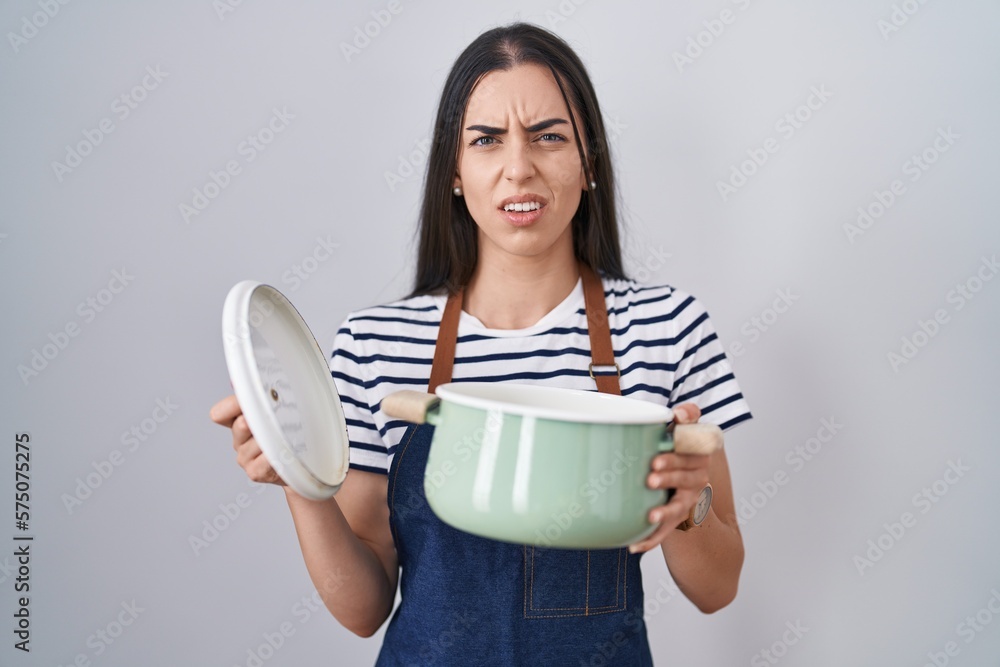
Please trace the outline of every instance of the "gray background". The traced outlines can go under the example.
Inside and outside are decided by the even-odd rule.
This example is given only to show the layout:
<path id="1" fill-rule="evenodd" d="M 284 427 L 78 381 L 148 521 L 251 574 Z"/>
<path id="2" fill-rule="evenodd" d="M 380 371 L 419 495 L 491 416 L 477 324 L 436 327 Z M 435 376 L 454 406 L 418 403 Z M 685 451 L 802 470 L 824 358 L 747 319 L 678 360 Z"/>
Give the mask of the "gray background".
<path id="1" fill-rule="evenodd" d="M 725 345 L 743 344 L 732 363 L 757 419 L 727 436 L 737 502 L 744 505 L 746 556 L 739 599 L 716 615 L 704 616 L 674 590 L 657 552 L 644 557 L 649 625 L 657 664 L 711 665 L 772 664 L 760 652 L 767 648 L 783 666 L 921 664 L 994 665 L 1000 652 L 1000 594 L 996 420 L 1000 279 L 976 283 L 1000 248 L 996 216 L 1000 53 L 994 34 L 1000 11 L 995 2 L 708 2 L 694 4 L 556 0 L 499 5 L 400 0 L 387 25 L 349 60 L 342 50 L 388 3 L 243 2 L 223 14 L 212 1 L 51 3 L 16 0 L 0 8 L 3 136 L 0 277 L 5 285 L 2 347 L 3 507 L 11 507 L 14 433 L 32 435 L 32 653 L 15 652 L 9 628 L 0 651 L 2 665 L 65 665 L 82 655 L 96 665 L 243 665 L 283 623 L 294 631 L 264 665 L 372 664 L 381 640 L 353 637 L 323 611 L 306 616 L 300 600 L 313 594 L 280 490 L 252 486 L 234 460 L 228 432 L 208 421 L 208 407 L 230 392 L 221 346 L 220 311 L 228 288 L 246 277 L 269 282 L 289 295 L 326 349 L 347 312 L 402 296 L 412 280 L 415 224 L 431 122 L 444 77 L 458 53 L 484 29 L 519 18 L 552 28 L 572 44 L 590 68 L 609 127 L 620 181 L 629 269 L 640 280 L 681 286 L 706 303 Z M 771 137 L 780 148 L 725 202 L 716 185 Z M 179 209 L 231 159 L 242 169 L 199 215 L 185 221 Z M 0 556 L 4 628 L 13 614 L 13 515 L 4 515 Z M 898 178 L 906 191 L 852 243 L 844 229 Z M 107 118 L 115 128 L 61 181 L 52 166 Z M 275 107 L 295 117 L 251 163 L 238 146 L 268 123 Z M 905 163 L 949 128 L 959 136 L 915 182 Z M 23 380 L 18 369 L 69 325 L 79 327 L 40 372 Z M 241 496 L 247 506 L 198 554 L 189 541 Z M 148 66 L 167 75 L 124 119 L 113 101 L 142 83 Z M 812 86 L 831 94 L 792 135 L 775 124 L 807 102 Z M 939 309 L 947 318 L 904 365 L 889 362 Z M 117 449 L 120 463 L 80 505 L 65 502 Z M 841 425 L 809 462 L 788 457 L 821 431 L 824 418 Z M 110 645 L 97 638 L 132 601 L 142 612 Z M 680 68 L 674 57 L 700 35 L 703 51 Z M 150 435 L 130 450 L 121 435 L 144 422 Z M 178 406 L 163 423 L 151 422 L 158 399 Z M 120 293 L 102 292 L 122 269 L 133 278 Z M 705 27 L 728 8 L 732 21 L 715 37 Z M 780 289 L 795 297 L 784 313 L 770 311 Z M 869 540 L 889 549 L 866 567 Z M 86 299 L 105 299 L 101 312 L 87 313 Z M 312 271 L 304 281 L 291 279 L 296 264 Z M 970 281 L 971 301 L 951 290 Z M 945 481 L 950 462 L 968 470 Z M 317 238 L 339 245 L 327 258 Z M 934 504 L 918 498 L 937 482 Z M 979 631 L 959 624 L 979 613 Z M 908 511 L 912 522 L 888 531 Z"/>

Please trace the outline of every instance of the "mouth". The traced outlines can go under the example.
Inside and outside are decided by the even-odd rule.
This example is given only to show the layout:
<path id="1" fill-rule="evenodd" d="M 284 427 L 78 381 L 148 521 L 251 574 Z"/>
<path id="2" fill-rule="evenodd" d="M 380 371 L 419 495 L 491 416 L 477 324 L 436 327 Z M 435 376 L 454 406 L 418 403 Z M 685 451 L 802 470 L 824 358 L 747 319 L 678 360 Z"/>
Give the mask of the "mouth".
<path id="1" fill-rule="evenodd" d="M 532 202 L 512 203 L 506 204 L 503 208 L 504 211 L 509 212 L 513 211 L 517 212 L 538 210 L 544 205 L 536 201 L 530 201 Z"/>
<path id="2" fill-rule="evenodd" d="M 542 216 L 548 203 L 545 197 L 532 193 L 506 198 L 498 208 L 502 216 L 511 224 L 517 226 L 526 226 L 534 223 Z"/>

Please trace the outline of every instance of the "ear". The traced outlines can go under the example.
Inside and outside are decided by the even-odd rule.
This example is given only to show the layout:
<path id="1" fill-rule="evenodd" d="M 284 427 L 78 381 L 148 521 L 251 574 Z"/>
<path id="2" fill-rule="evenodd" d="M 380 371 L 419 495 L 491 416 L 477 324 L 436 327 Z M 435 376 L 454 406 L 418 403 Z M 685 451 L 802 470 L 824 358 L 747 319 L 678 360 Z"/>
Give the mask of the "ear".
<path id="1" fill-rule="evenodd" d="M 453 188 L 462 186 L 462 184 L 460 176 L 456 174 L 455 178 L 453 182 Z"/>

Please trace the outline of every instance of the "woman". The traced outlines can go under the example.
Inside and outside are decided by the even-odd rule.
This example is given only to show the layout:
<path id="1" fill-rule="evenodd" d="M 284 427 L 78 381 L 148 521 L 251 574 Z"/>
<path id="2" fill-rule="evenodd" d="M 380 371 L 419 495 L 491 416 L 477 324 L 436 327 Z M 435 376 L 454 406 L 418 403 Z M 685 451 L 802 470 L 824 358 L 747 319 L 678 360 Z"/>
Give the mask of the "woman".
<path id="1" fill-rule="evenodd" d="M 672 406 L 679 422 L 707 421 L 726 429 L 751 417 L 705 310 L 693 297 L 671 287 L 644 287 L 624 278 L 617 229 L 613 175 L 599 105 L 583 64 L 563 40 L 535 26 L 519 23 L 485 32 L 460 55 L 447 79 L 438 111 L 421 215 L 416 287 L 407 299 L 351 314 L 337 333 L 331 367 L 347 415 L 352 467 L 335 499 L 313 503 L 284 488 L 309 574 L 332 614 L 348 629 L 366 638 L 376 632 L 392 612 L 398 582 L 403 598 L 387 630 L 378 664 L 503 665 L 652 664 L 646 634 L 639 560 L 642 553 L 658 545 L 680 590 L 703 612 L 713 612 L 734 598 L 744 555 L 724 451 L 708 456 L 658 455 L 647 480 L 650 488 L 677 489 L 670 502 L 650 512 L 655 533 L 627 549 L 580 551 L 511 545 L 469 535 L 442 524 L 426 506 L 422 483 L 430 426 L 413 427 L 387 417 L 380 409 L 382 398 L 398 389 L 427 389 L 450 380 L 509 381 L 620 393 Z M 213 407 L 212 419 L 231 428 L 238 461 L 253 481 L 282 484 L 254 441 L 233 395 Z M 698 528 L 679 530 L 708 481 L 715 489 L 713 508 Z M 591 362 L 618 366 L 620 373 L 593 375 Z"/>

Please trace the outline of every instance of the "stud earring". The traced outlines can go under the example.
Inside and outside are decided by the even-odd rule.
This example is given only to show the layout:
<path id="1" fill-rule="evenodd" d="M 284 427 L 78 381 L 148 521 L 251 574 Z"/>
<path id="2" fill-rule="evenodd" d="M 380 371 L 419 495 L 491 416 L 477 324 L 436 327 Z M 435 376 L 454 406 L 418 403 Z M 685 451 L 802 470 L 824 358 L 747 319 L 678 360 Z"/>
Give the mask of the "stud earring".
<path id="1" fill-rule="evenodd" d="M 457 196 L 462 196 L 463 192 L 461 187 L 455 187 L 453 190 L 454 195 Z"/>
<path id="2" fill-rule="evenodd" d="M 597 186 L 597 185 L 596 181 L 593 180 L 589 182 L 589 189 L 591 190 L 595 190 Z"/>

